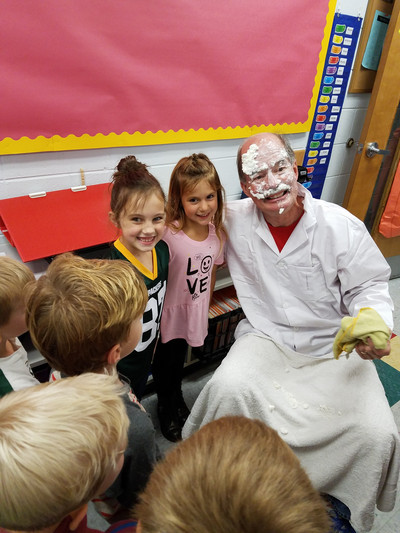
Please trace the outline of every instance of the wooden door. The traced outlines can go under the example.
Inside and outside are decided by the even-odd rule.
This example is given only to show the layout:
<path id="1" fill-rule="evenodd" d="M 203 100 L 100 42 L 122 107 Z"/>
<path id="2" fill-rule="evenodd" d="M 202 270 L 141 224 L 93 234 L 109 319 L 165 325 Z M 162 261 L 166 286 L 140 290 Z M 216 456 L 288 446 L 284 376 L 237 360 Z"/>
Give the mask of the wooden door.
<path id="1" fill-rule="evenodd" d="M 386 239 L 379 232 L 379 221 L 385 205 L 399 160 L 400 99 L 400 0 L 395 0 L 375 81 L 365 121 L 345 196 L 343 206 L 359 218 L 365 222 L 378 246 L 386 257 L 400 255 L 400 237 Z M 387 154 L 378 154 L 368 157 L 368 150 L 370 143 L 377 143 L 378 147 L 388 152 Z"/>

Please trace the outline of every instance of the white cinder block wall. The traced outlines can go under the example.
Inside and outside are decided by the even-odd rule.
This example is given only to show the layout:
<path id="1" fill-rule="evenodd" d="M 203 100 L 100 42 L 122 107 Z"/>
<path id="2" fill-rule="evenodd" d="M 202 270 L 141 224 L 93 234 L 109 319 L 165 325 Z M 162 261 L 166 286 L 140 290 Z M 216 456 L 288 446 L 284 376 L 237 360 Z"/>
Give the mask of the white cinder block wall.
<path id="1" fill-rule="evenodd" d="M 228 200 L 238 198 L 241 192 L 236 169 L 236 155 L 237 149 L 242 139 L 165 145 L 101 149 L 0 156 L 0 199 L 21 196 L 40 191 L 51 191 L 69 188 L 81 184 L 80 168 L 84 169 L 87 185 L 108 182 L 119 160 L 126 155 L 133 154 L 140 160 L 150 166 L 153 174 L 159 179 L 166 191 L 168 187 L 169 177 L 174 166 L 179 159 L 194 152 L 205 152 L 211 159 L 217 168 L 226 191 Z M 340 204 L 343 199 L 356 150 L 356 144 L 351 148 L 346 147 L 346 140 L 351 137 L 358 141 L 369 101 L 369 94 L 356 95 L 350 94 L 346 96 L 342 111 L 329 168 L 322 195 L 323 199 Z M 336 10 L 346 14 L 364 17 L 368 0 L 338 0 Z M 292 134 L 290 138 L 294 149 L 305 149 L 308 137 L 308 132 L 301 134 Z M 15 249 L 11 247 L 5 237 L 0 232 L 0 252 L 15 257 L 19 257 Z M 29 264 L 36 274 L 47 268 L 45 262 L 37 261 Z"/>

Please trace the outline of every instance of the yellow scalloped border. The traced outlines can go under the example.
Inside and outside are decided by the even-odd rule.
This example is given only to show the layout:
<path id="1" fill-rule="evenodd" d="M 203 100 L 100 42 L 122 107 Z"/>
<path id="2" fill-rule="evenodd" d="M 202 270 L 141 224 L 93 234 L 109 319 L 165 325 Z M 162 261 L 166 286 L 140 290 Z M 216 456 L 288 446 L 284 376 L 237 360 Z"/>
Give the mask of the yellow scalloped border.
<path id="1" fill-rule="evenodd" d="M 121 134 L 111 133 L 107 135 L 99 134 L 92 136 L 85 134 L 80 137 L 73 135 L 63 137 L 56 135 L 50 138 L 39 136 L 34 139 L 23 137 L 18 140 L 7 138 L 0 142 L 0 154 L 12 154 L 38 152 L 103 148 L 127 146 L 135 146 L 193 142 L 228 139 L 233 138 L 243 138 L 262 131 L 283 132 L 304 132 L 304 123 L 290 124 L 246 127 L 207 129 L 193 130 L 195 129 L 163 132 L 161 130 L 155 133 L 149 131 L 143 134 L 139 132 L 132 134 L 125 132 Z"/>
<path id="2" fill-rule="evenodd" d="M 93 136 L 86 134 L 79 137 L 72 135 L 64 137 L 57 135 L 50 138 L 39 136 L 34 139 L 24 136 L 17 140 L 7 137 L 0 141 L 0 155 L 42 152 L 50 152 L 70 150 L 92 149 L 116 147 L 166 144 L 244 138 L 260 132 L 267 131 L 277 133 L 302 133 L 310 130 L 311 125 L 316 105 L 333 21 L 335 12 L 336 0 L 330 0 L 324 33 L 313 91 L 307 121 L 298 123 L 253 126 L 218 128 L 180 130 L 176 131 L 170 130 L 166 132 L 162 131 L 141 133 L 137 132 L 131 134 L 124 132 L 120 134 L 112 133 L 105 135 L 100 133 Z"/>

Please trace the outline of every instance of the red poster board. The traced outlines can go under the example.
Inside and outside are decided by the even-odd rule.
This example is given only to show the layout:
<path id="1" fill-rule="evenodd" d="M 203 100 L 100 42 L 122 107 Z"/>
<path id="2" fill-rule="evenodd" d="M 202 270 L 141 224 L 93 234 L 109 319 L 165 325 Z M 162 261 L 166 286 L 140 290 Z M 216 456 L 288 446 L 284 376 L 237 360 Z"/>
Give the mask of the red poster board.
<path id="1" fill-rule="evenodd" d="M 16 247 L 21 258 L 25 262 L 97 245 L 115 240 L 118 235 L 117 229 L 113 226 L 108 217 L 110 202 L 109 183 L 84 187 L 76 187 L 77 191 L 70 189 L 51 192 L 35 198 L 28 196 L 0 200 L 0 229 L 12 245 Z"/>
<path id="2" fill-rule="evenodd" d="M 148 144 L 242 137 L 254 132 L 267 130 L 285 132 L 307 131 L 312 118 L 335 7 L 336 0 L 283 0 L 276 2 L 261 0 L 203 0 L 199 2 L 140 0 L 2 0 L 0 23 L 0 60 L 2 76 L 0 87 L 0 153 L 11 153 Z"/>

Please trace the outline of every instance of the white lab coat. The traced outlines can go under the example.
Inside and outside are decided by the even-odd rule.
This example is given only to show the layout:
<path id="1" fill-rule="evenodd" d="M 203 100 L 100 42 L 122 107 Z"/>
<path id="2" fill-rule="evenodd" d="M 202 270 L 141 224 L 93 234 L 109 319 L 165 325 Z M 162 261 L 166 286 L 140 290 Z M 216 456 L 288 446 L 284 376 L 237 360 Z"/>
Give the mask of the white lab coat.
<path id="1" fill-rule="evenodd" d="M 271 337 L 280 344 L 304 354 L 315 356 L 321 356 L 331 352 L 333 340 L 338 330 L 343 316 L 356 316 L 361 307 L 373 307 L 382 317 L 389 328 L 393 328 L 393 304 L 388 291 L 390 268 L 362 222 L 340 206 L 313 198 L 304 187 L 299 186 L 300 194 L 304 196 L 304 214 L 280 254 L 265 220 L 250 198 L 228 203 L 226 224 L 229 236 L 226 249 L 226 260 L 242 307 L 247 318 L 237 329 L 236 338 L 248 332 L 260 332 Z"/>

